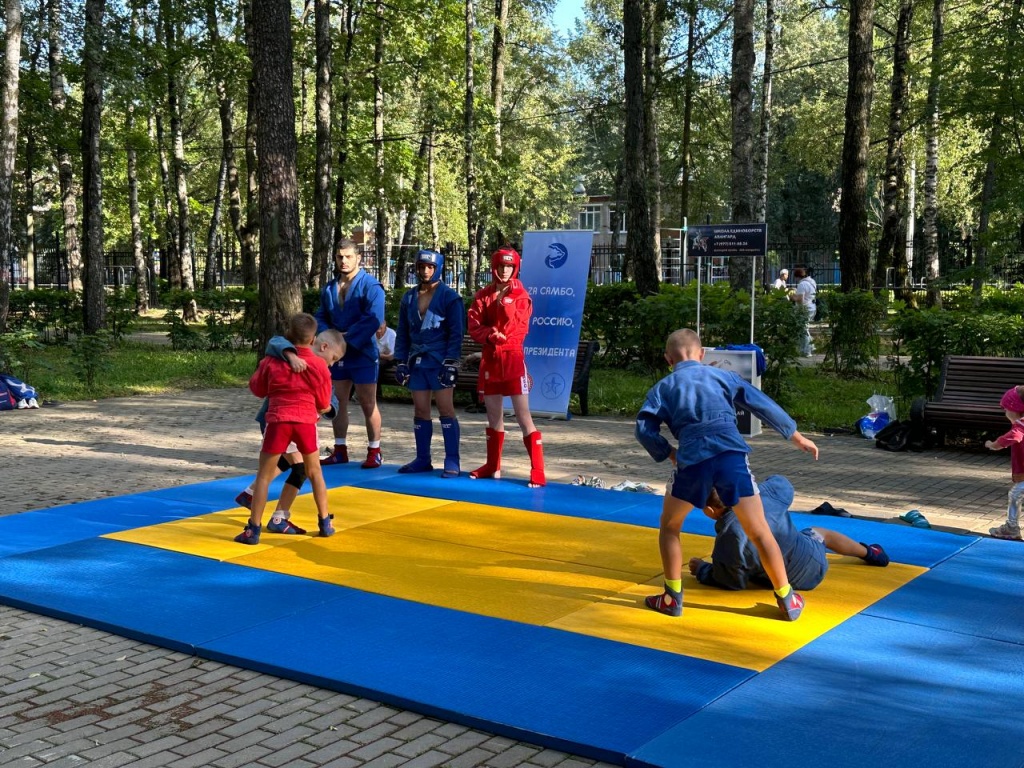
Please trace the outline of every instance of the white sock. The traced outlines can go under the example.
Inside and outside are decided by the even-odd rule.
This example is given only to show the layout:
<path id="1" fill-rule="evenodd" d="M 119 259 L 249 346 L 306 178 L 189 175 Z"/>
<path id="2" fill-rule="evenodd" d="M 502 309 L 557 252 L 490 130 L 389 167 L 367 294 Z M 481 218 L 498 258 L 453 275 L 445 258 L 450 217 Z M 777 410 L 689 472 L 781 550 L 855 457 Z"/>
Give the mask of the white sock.
<path id="1" fill-rule="evenodd" d="M 335 445 L 339 445 L 342 446 L 346 445 L 346 438 L 335 438 Z"/>
<path id="2" fill-rule="evenodd" d="M 377 441 L 369 441 L 368 446 L 368 448 L 372 449 L 381 447 L 380 446 L 380 440 L 375 440 Z"/>

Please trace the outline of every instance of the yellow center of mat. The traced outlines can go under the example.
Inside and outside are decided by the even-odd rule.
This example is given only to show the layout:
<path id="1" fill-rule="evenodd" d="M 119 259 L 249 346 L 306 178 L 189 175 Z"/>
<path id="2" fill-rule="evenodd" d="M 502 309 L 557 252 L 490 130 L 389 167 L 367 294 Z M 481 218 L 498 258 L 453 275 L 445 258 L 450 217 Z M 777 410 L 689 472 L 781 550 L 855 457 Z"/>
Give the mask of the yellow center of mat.
<path id="1" fill-rule="evenodd" d="M 893 563 L 888 568 L 873 568 L 856 559 L 830 556 L 831 567 L 822 585 L 805 595 L 807 605 L 798 623 L 783 622 L 770 590 L 727 591 L 703 586 L 684 573 L 684 614 L 672 619 L 644 608 L 643 597 L 661 591 L 662 577 L 656 529 L 631 525 L 347 487 L 328 491 L 337 532 L 332 538 L 316 538 L 316 512 L 310 495 L 298 498 L 291 519 L 314 535 L 277 535 L 264 532 L 259 545 L 245 546 L 232 541 L 248 517 L 245 509 L 235 509 L 108 535 L 115 539 L 316 580 L 432 605 L 579 633 L 761 671 L 924 572 L 923 568 Z M 691 556 L 708 557 L 713 543 L 711 537 L 683 534 L 684 564 Z"/>

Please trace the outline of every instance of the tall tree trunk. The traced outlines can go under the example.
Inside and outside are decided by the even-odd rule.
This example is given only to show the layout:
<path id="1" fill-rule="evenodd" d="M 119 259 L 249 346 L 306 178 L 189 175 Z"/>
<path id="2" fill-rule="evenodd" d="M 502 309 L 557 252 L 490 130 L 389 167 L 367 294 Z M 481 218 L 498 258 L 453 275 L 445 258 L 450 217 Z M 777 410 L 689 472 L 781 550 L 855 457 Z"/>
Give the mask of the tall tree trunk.
<path id="1" fill-rule="evenodd" d="M 774 51 L 776 35 L 775 10 L 775 0 L 766 0 L 765 19 L 765 33 L 760 130 L 758 143 L 757 182 L 754 210 L 755 221 L 767 222 L 767 197 L 772 106 L 772 90 L 774 71 Z"/>
<path id="2" fill-rule="evenodd" d="M 82 256 L 79 238 L 77 200 L 79 192 L 74 182 L 72 154 L 66 115 L 66 89 L 63 73 L 62 22 L 60 0 L 47 0 L 48 34 L 48 57 L 50 88 L 50 103 L 58 128 L 55 151 L 63 217 L 64 246 L 67 256 L 69 271 L 69 289 L 82 290 Z"/>
<path id="3" fill-rule="evenodd" d="M 375 183 L 375 245 L 377 276 L 386 285 L 386 277 L 388 273 L 390 252 L 388 238 L 387 200 L 385 186 L 384 133 L 384 105 L 383 74 L 385 43 L 384 5 L 382 0 L 375 0 L 375 17 L 376 27 L 375 34 L 373 82 L 374 92 L 374 119 L 373 128 Z"/>
<path id="4" fill-rule="evenodd" d="M 681 171 L 681 221 L 687 221 L 689 216 L 689 201 L 692 176 L 692 156 L 691 149 L 693 98 L 695 88 L 694 77 L 694 61 L 696 48 L 697 0 L 690 0 L 687 4 L 687 16 L 688 20 L 687 45 L 685 61 L 682 146 L 681 151 L 682 162 Z"/>
<path id="5" fill-rule="evenodd" d="M 893 67 L 890 92 L 890 105 L 885 174 L 883 185 L 883 218 L 881 235 L 879 239 L 875 265 L 874 286 L 876 291 L 884 290 L 887 285 L 888 270 L 893 268 L 893 286 L 899 286 L 897 256 L 899 240 L 898 236 L 907 213 L 906 196 L 906 160 L 904 148 L 904 116 L 910 91 L 909 74 L 910 55 L 909 50 L 909 31 L 912 20 L 912 0 L 901 0 L 893 49 Z"/>
<path id="6" fill-rule="evenodd" d="M 23 259 L 19 259 L 21 266 L 21 276 L 29 290 L 34 287 L 35 237 L 35 196 L 37 156 L 37 141 L 35 127 L 30 126 L 25 132 L 23 180 L 24 196 L 23 210 L 25 226 L 25 251 Z M 36 18 L 37 27 L 34 34 L 29 55 L 29 75 L 33 82 L 38 82 L 41 48 L 45 35 L 43 31 L 46 23 L 43 15 L 39 14 Z"/>
<path id="7" fill-rule="evenodd" d="M 440 246 L 439 225 L 437 215 L 437 209 L 434 160 L 434 144 L 436 133 L 432 123 L 428 129 L 427 181 L 428 189 L 428 203 L 431 232 L 431 248 L 437 250 Z M 450 266 L 454 269 L 454 263 Z"/>
<path id="8" fill-rule="evenodd" d="M 133 258 L 136 277 L 136 312 L 140 314 L 148 310 L 150 303 L 149 273 L 142 240 L 141 216 L 138 193 L 137 153 L 134 134 L 134 105 L 129 103 L 126 116 L 126 145 L 127 179 L 130 224 Z"/>
<path id="9" fill-rule="evenodd" d="M 399 292 L 405 285 L 405 275 L 407 264 L 411 262 L 416 248 L 415 236 L 419 212 L 419 207 L 423 181 L 429 148 L 429 127 L 432 122 L 432 113 L 429 108 L 425 110 L 426 115 L 424 131 L 422 135 L 415 168 L 411 199 L 408 207 L 402 239 L 400 254 L 396 264 L 394 289 Z"/>
<path id="10" fill-rule="evenodd" d="M 226 65 L 222 50 L 223 43 L 219 30 L 215 1 L 207 0 L 206 6 L 207 26 L 215 64 L 216 90 L 221 131 L 222 161 L 226 166 L 226 182 L 229 220 L 234 234 L 240 246 L 245 236 L 241 219 L 241 202 L 239 172 L 235 155 L 234 122 L 234 99 L 228 90 L 226 80 Z"/>
<path id="11" fill-rule="evenodd" d="M 356 31 L 357 14 L 355 8 L 355 0 L 345 0 L 342 8 L 341 25 L 345 34 L 345 40 L 342 59 L 342 78 L 339 126 L 338 175 L 335 202 L 334 245 L 338 243 L 347 232 L 345 211 L 347 202 L 348 149 L 350 140 L 350 107 L 352 94 L 351 75 L 352 57 Z"/>
<path id="12" fill-rule="evenodd" d="M 495 166 L 498 176 L 495 180 L 497 189 L 495 203 L 496 232 L 495 243 L 501 245 L 507 242 L 507 235 L 504 231 L 505 226 L 504 222 L 506 202 L 502 158 L 503 151 L 502 138 L 502 122 L 504 101 L 505 59 L 504 55 L 509 9 L 509 0 L 495 0 L 495 20 L 493 34 L 492 57 L 491 89 L 494 117 Z"/>
<path id="13" fill-rule="evenodd" d="M 83 213 L 84 269 L 83 328 L 86 333 L 94 334 L 105 327 L 104 257 L 103 252 L 104 237 L 102 207 L 101 123 L 104 69 L 104 35 L 103 20 L 106 0 L 85 0 L 85 17 L 83 59 L 82 147 L 83 165 Z"/>
<path id="14" fill-rule="evenodd" d="M 319 288 L 328 281 L 328 265 L 332 262 L 334 229 L 334 220 L 332 202 L 332 78 L 331 65 L 332 47 L 330 23 L 330 0 L 315 0 L 314 18 L 316 49 L 316 175 L 314 194 L 314 216 L 312 246 L 312 259 L 308 283 Z"/>
<path id="15" fill-rule="evenodd" d="M 937 283 L 940 276 L 938 232 L 938 183 L 940 95 L 944 30 L 944 0 L 933 0 L 932 19 L 932 44 L 926 112 L 926 134 L 925 145 L 926 161 L 924 187 L 925 199 L 923 217 L 924 256 L 926 263 L 927 307 L 942 307 L 942 298 Z"/>
<path id="16" fill-rule="evenodd" d="M 658 293 L 658 279 L 654 249 L 654 237 L 648 190 L 647 165 L 644 153 L 645 119 L 645 67 L 644 0 L 624 0 L 623 9 L 625 109 L 624 152 L 625 196 L 627 224 L 626 267 L 632 270 L 638 290 L 642 296 Z"/>
<path id="17" fill-rule="evenodd" d="M 0 332 L 6 332 L 10 297 L 10 260 L 15 240 L 13 229 L 13 183 L 17 154 L 20 56 L 23 31 L 22 7 L 20 0 L 5 0 L 4 7 L 5 35 L 2 92 L 0 96 L 0 168 Z"/>
<path id="18" fill-rule="evenodd" d="M 216 280 L 220 250 L 218 242 L 218 235 L 222 218 L 223 202 L 225 195 L 228 170 L 227 158 L 222 154 L 220 167 L 211 216 L 207 231 L 206 244 L 207 255 L 203 279 L 203 286 L 205 290 L 213 290 L 216 286 Z"/>
<path id="19" fill-rule="evenodd" d="M 178 82 L 180 55 L 178 48 L 179 29 L 166 9 L 162 9 L 168 55 L 167 70 L 168 108 L 172 147 L 172 164 L 173 186 L 178 212 L 178 252 L 180 257 L 181 287 L 187 291 L 195 291 L 191 226 L 181 110 L 181 99 Z M 192 321 L 198 318 L 194 300 L 184 310 L 185 319 Z"/>
<path id="20" fill-rule="evenodd" d="M 245 137 L 245 150 L 247 177 L 246 184 L 246 219 L 240 244 L 242 267 L 243 283 L 246 288 L 256 288 L 259 282 L 260 209 L 258 171 L 259 159 L 257 143 L 258 122 L 255 65 L 248 80 Z M 252 27 L 253 21 L 252 3 L 245 0 L 241 0 L 245 34 L 250 61 L 256 61 L 253 46 L 254 35 Z"/>
<path id="21" fill-rule="evenodd" d="M 644 138 L 648 195 L 651 214 L 655 274 L 659 279 L 662 273 L 661 254 L 661 233 L 662 209 L 660 151 L 657 118 L 657 96 L 660 86 L 660 51 L 663 10 L 660 0 L 644 0 L 645 26 L 645 49 Z"/>
<path id="22" fill-rule="evenodd" d="M 840 212 L 839 217 L 839 249 L 842 268 L 841 285 L 843 292 L 870 289 L 870 243 L 868 233 L 868 154 L 870 139 L 870 113 L 874 82 L 873 34 L 874 0 L 852 0 L 850 10 L 848 64 L 848 86 L 845 114 Z"/>
<path id="23" fill-rule="evenodd" d="M 988 145 L 985 153 L 986 165 L 981 194 L 979 223 L 972 290 L 975 301 L 980 301 L 983 285 L 988 273 L 988 253 L 989 239 L 988 234 L 992 205 L 995 196 L 996 178 L 996 161 L 1003 151 L 1003 135 L 1004 131 L 1002 107 L 996 107 Z M 1014 104 L 1012 85 L 1015 74 L 1020 65 L 1020 54 L 1016 50 L 1020 40 L 1019 22 L 1022 0 L 1014 0 L 1006 30 L 1006 47 L 1001 71 L 998 104 L 1003 105 Z"/>
<path id="24" fill-rule="evenodd" d="M 283 330 L 289 317 L 302 309 L 302 289 L 305 266 L 302 251 L 298 200 L 297 147 L 293 93 L 293 50 L 289 4 L 271 0 L 253 0 L 251 45 L 258 117 L 260 238 L 259 300 L 258 323 L 260 334 L 259 349 L 263 349 L 269 339 Z"/>
<path id="25" fill-rule="evenodd" d="M 475 291 L 477 283 L 477 273 L 479 268 L 477 192 L 474 152 L 474 61 L 475 57 L 474 46 L 475 18 L 474 0 L 465 0 L 465 86 L 464 109 L 464 159 L 467 205 L 468 278 L 467 283 L 468 290 Z"/>
<path id="26" fill-rule="evenodd" d="M 753 209 L 754 179 L 753 174 L 754 132 L 752 102 L 753 94 L 753 76 L 755 63 L 754 40 L 754 0 L 733 0 L 733 31 L 732 72 L 730 88 L 732 149 L 731 160 L 732 221 L 737 224 L 751 222 L 754 216 Z M 753 258 L 749 256 L 732 256 L 729 261 L 729 283 L 735 291 L 749 291 L 752 283 Z"/>
<path id="27" fill-rule="evenodd" d="M 166 145 L 162 114 L 158 113 L 154 117 L 156 143 L 157 143 L 163 200 L 164 226 L 164 245 L 162 257 L 162 275 L 168 282 L 168 287 L 173 290 L 182 290 L 180 253 L 178 249 L 178 227 L 173 198 L 172 181 Z"/>

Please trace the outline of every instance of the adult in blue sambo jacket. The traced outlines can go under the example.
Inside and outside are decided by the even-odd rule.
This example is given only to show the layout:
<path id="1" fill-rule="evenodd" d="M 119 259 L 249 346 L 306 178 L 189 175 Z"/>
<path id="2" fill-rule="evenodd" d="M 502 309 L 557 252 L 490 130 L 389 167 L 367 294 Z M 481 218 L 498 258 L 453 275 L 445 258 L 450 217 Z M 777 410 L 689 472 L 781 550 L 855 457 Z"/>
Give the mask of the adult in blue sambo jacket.
<path id="1" fill-rule="evenodd" d="M 794 498 L 794 489 L 789 480 L 782 475 L 771 475 L 758 485 L 767 522 L 781 550 L 793 589 L 812 590 L 821 583 L 829 567 L 826 548 L 838 554 L 860 558 L 870 565 L 882 567 L 888 565 L 889 559 L 881 545 L 860 543 L 839 532 L 816 526 L 798 530 L 789 512 Z M 696 557 L 689 560 L 689 571 L 700 583 L 729 590 L 741 590 L 751 586 L 771 586 L 757 551 L 746 535 L 733 511 L 722 503 L 716 492 L 712 490 L 703 512 L 714 521 L 716 534 L 710 563 Z"/>
<path id="2" fill-rule="evenodd" d="M 454 407 L 454 387 L 457 381 L 464 328 L 464 304 L 460 294 L 441 281 L 444 262 L 443 254 L 432 250 L 419 250 L 415 263 L 418 285 L 408 290 L 401 300 L 398 326 L 395 344 L 395 381 L 408 387 L 413 397 L 416 458 L 399 469 L 400 473 L 432 472 L 431 446 L 433 427 L 431 415 L 431 394 L 438 409 L 445 450 L 442 478 L 458 477 L 460 470 L 460 430 Z"/>
<path id="3" fill-rule="evenodd" d="M 332 423 L 335 440 L 333 452 L 320 462 L 325 465 L 348 463 L 347 435 L 349 424 L 348 406 L 353 386 L 364 416 L 368 442 L 367 459 L 360 465 L 366 469 L 381 467 L 381 419 L 376 400 L 376 387 L 379 371 L 379 353 L 376 333 L 384 321 L 385 301 L 384 289 L 378 280 L 360 268 L 361 258 L 353 241 L 342 238 L 336 247 L 334 257 L 338 277 L 327 284 L 321 291 L 320 304 L 315 316 L 318 322 L 318 331 L 333 329 L 344 333 L 347 348 L 344 357 L 330 369 L 335 393 L 341 405 Z"/>
<path id="4" fill-rule="evenodd" d="M 803 599 L 790 585 L 783 557 L 765 518 L 763 506 L 746 455 L 751 451 L 736 425 L 736 405 L 744 407 L 799 448 L 818 458 L 817 446 L 798 432 L 795 423 L 773 400 L 734 373 L 701 364 L 705 352 L 696 332 L 686 328 L 673 332 L 666 341 L 665 358 L 673 370 L 650 390 L 636 420 L 635 436 L 656 462 L 670 459 L 676 467 L 663 502 L 659 536 L 659 544 L 665 575 L 665 593 L 645 599 L 647 607 L 673 617 L 682 613 L 682 555 L 679 535 L 684 518 L 694 508 L 703 508 L 712 488 L 717 491 L 724 505 L 732 507 L 746 535 L 755 546 L 775 590 L 778 605 L 788 620 L 797 620 L 803 607 Z M 664 423 L 679 443 L 675 450 L 660 431 Z"/>

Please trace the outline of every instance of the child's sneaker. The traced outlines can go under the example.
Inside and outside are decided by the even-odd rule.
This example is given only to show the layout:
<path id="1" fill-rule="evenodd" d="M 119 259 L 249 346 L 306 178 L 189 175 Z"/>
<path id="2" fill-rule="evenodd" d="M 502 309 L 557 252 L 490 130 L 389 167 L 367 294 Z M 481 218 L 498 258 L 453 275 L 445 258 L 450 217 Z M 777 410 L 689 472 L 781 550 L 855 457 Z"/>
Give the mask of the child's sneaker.
<path id="1" fill-rule="evenodd" d="M 887 554 L 879 544 L 869 544 L 860 543 L 867 549 L 867 554 L 862 559 L 868 564 L 873 566 L 884 567 L 888 565 L 890 560 Z"/>
<path id="2" fill-rule="evenodd" d="M 254 525 L 248 521 L 242 533 L 235 537 L 233 541 L 249 545 L 255 545 L 259 543 L 261 530 L 262 526 Z"/>
<path id="3" fill-rule="evenodd" d="M 345 464 L 349 463 L 349 458 L 347 449 L 347 445 L 335 445 L 332 452 L 328 456 L 321 459 L 320 462 L 321 466 L 326 466 L 340 464 Z"/>
<path id="4" fill-rule="evenodd" d="M 253 498 L 253 494 L 244 490 L 234 499 L 237 505 L 251 510 Z"/>
<path id="5" fill-rule="evenodd" d="M 268 532 L 280 534 L 298 535 L 302 535 L 306 534 L 306 530 L 294 525 L 286 516 L 279 519 L 275 516 L 268 522 L 266 527 Z"/>
<path id="6" fill-rule="evenodd" d="M 776 594 L 775 595 L 778 605 L 785 615 L 788 621 L 794 621 L 798 619 L 804 607 L 804 601 L 801 595 L 794 590 L 791 590 L 787 597 L 783 598 Z"/>
<path id="7" fill-rule="evenodd" d="M 326 518 L 318 518 L 319 536 L 324 537 L 329 537 L 336 533 L 332 523 L 333 517 L 333 513 Z"/>
<path id="8" fill-rule="evenodd" d="M 377 448 L 368 448 L 366 460 L 360 465 L 364 469 L 378 468 L 382 466 L 382 457 L 381 450 L 378 446 Z"/>
<path id="9" fill-rule="evenodd" d="M 680 617 L 683 609 L 682 592 L 676 592 L 672 590 L 666 585 L 662 594 L 660 595 L 649 596 L 645 598 L 645 605 L 650 609 L 669 616 Z"/>
<path id="10" fill-rule="evenodd" d="M 991 537 L 1008 540 L 1022 540 L 1019 524 L 1013 524 L 1006 522 L 998 527 L 989 529 Z"/>

